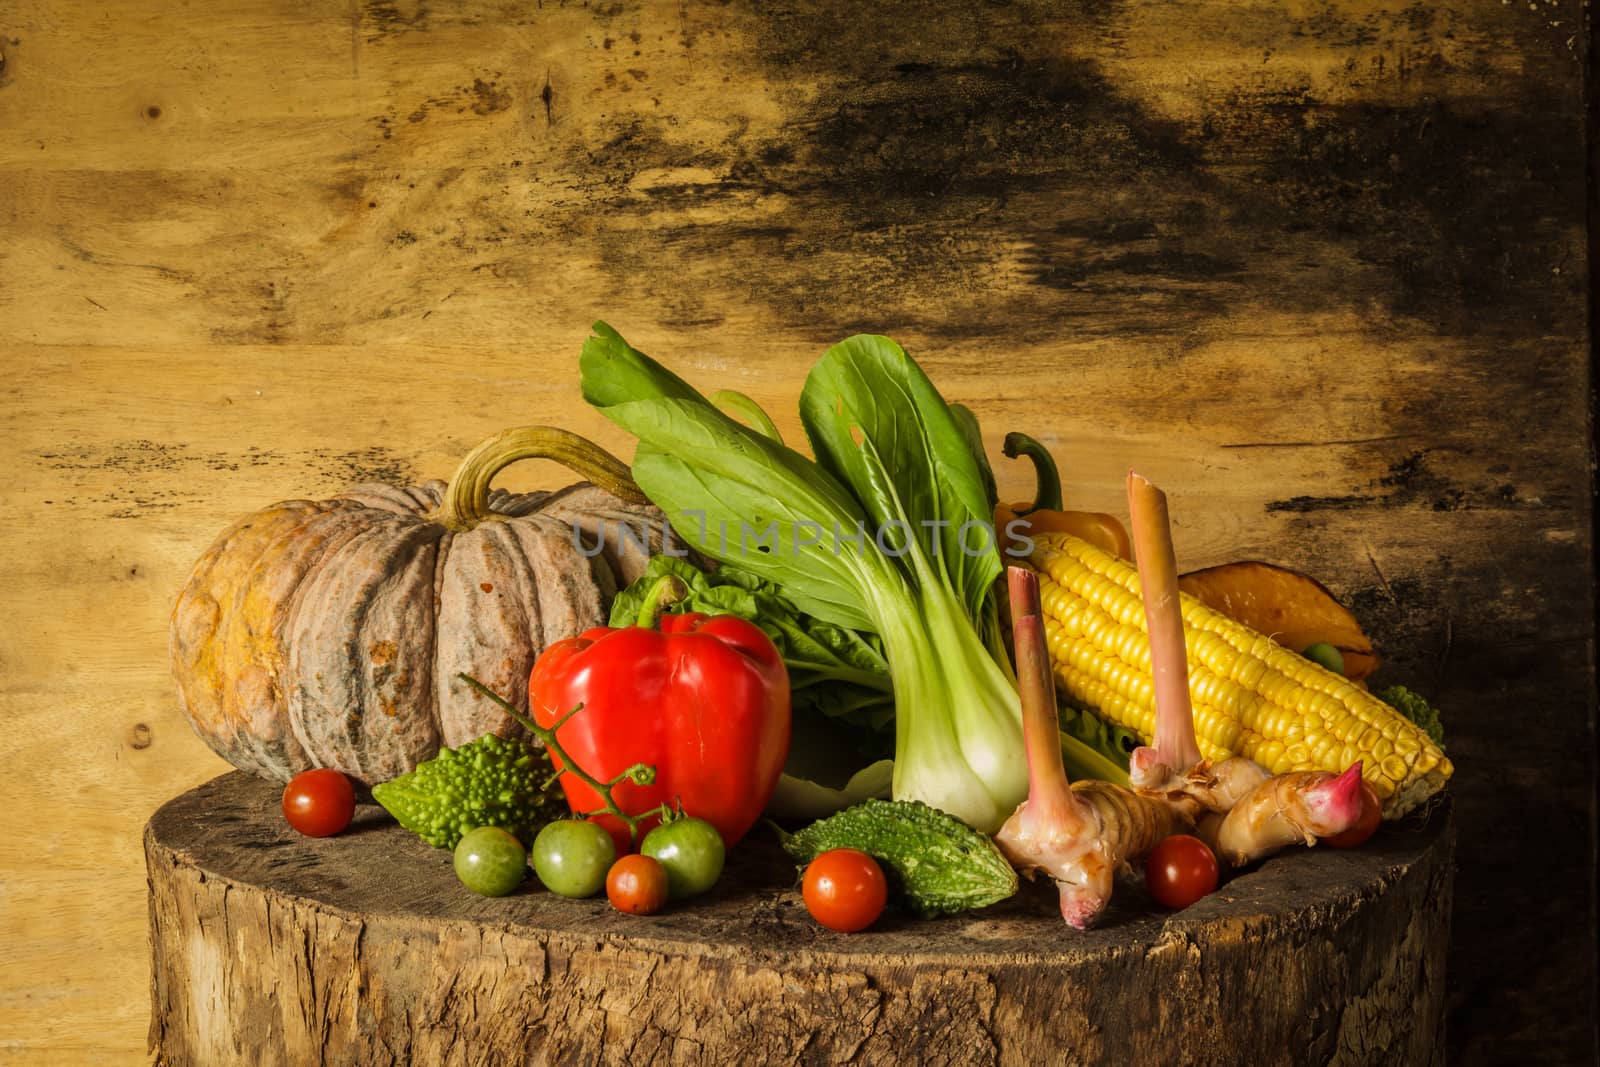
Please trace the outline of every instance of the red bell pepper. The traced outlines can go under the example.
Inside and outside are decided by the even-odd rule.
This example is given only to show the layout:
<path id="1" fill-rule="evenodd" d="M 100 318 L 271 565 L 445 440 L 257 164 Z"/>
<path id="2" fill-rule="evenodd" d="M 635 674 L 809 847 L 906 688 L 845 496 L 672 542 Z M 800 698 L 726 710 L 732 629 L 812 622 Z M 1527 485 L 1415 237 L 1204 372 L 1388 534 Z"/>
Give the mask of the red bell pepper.
<path id="1" fill-rule="evenodd" d="M 624 813 L 637 816 L 663 804 L 712 823 L 730 848 L 751 828 L 770 798 L 788 754 L 791 724 L 788 674 L 777 649 L 759 626 L 739 617 L 690 613 L 660 616 L 659 626 L 597 627 L 549 646 L 536 662 L 530 678 L 530 704 L 537 723 L 550 729 L 579 703 L 584 708 L 557 729 L 557 738 L 571 759 L 597 780 L 608 783 L 639 762 L 655 766 L 653 785 L 622 781 L 614 787 L 613 798 Z M 568 802 L 576 812 L 594 812 L 606 806 L 598 791 L 571 773 L 560 778 Z M 631 851 L 628 828 L 613 815 L 595 815 L 615 839 L 620 854 Z M 638 826 L 641 834 L 655 824 L 653 818 Z"/>

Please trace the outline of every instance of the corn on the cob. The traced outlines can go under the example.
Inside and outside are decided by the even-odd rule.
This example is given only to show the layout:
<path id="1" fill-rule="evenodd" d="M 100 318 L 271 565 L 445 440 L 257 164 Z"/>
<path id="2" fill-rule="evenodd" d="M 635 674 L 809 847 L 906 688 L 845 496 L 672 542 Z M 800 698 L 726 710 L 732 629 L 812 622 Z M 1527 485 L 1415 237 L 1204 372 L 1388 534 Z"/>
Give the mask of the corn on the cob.
<path id="1" fill-rule="evenodd" d="M 1183 594 L 1181 602 L 1196 732 L 1202 755 L 1213 761 L 1244 754 L 1276 774 L 1307 770 L 1341 771 L 1359 758 L 1364 761 L 1363 775 L 1381 798 L 1384 818 L 1398 818 L 1441 789 L 1454 768 L 1427 735 L 1397 712 L 1349 681 Z M 1039 575 L 1047 638 L 1056 680 L 1070 699 L 1139 734 L 1146 744 L 1152 743 L 1155 721 L 1150 649 L 1136 567 L 1068 534 L 1036 534 L 1029 562 Z"/>

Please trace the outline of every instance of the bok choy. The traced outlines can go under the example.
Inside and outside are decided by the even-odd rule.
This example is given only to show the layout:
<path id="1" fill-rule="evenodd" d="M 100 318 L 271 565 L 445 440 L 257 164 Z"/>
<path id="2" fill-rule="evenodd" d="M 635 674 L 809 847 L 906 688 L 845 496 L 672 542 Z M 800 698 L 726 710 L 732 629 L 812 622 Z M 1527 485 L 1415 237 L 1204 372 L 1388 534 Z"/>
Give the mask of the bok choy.
<path id="1" fill-rule="evenodd" d="M 580 360 L 584 398 L 639 440 L 632 471 L 642 490 L 665 511 L 679 537 L 701 552 L 775 584 L 797 609 L 827 624 L 878 635 L 889 670 L 895 706 L 894 797 L 925 802 L 992 833 L 1026 796 L 1028 784 L 1018 696 L 1000 639 L 995 582 L 1003 567 L 992 527 L 990 476 L 967 412 L 954 410 L 900 346 L 885 337 L 854 336 L 828 350 L 808 376 L 799 402 L 814 461 L 781 443 L 763 418 L 755 430 L 731 418 L 681 378 L 627 344 L 611 327 L 598 322 Z M 755 406 L 743 397 L 739 411 Z"/>

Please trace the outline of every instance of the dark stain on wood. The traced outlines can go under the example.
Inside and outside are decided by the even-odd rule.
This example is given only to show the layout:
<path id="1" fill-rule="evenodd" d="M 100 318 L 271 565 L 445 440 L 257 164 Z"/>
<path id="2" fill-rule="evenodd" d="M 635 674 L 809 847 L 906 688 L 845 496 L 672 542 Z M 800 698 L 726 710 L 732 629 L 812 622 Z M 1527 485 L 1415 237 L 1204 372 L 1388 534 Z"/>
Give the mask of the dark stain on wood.
<path id="1" fill-rule="evenodd" d="M 149 272 L 162 280 L 187 284 L 196 281 L 195 276 L 189 272 L 159 264 L 130 262 L 85 247 L 72 236 L 65 225 L 60 225 L 56 227 L 57 239 L 66 251 L 79 261 L 93 265 L 129 269 Z"/>
<path id="2" fill-rule="evenodd" d="M 335 485 L 346 486 L 369 482 L 396 485 L 411 484 L 420 479 L 411 460 L 386 447 L 374 446 L 368 448 L 344 451 L 318 449 L 311 455 L 309 466 Z"/>
<path id="3" fill-rule="evenodd" d="M 429 27 L 430 9 L 428 0 L 364 0 L 361 9 L 361 24 L 367 31 L 369 40 L 376 42 L 397 34 L 424 31 Z"/>
<path id="4" fill-rule="evenodd" d="M 1062 20 L 1042 24 L 1035 57 L 998 44 L 980 27 L 975 43 L 947 44 L 960 60 L 894 63 L 896 46 L 912 51 L 903 37 L 878 37 L 897 12 L 877 10 L 850 23 L 862 46 L 836 41 L 829 5 L 818 5 L 801 16 L 776 17 L 761 38 L 772 73 L 820 85 L 815 103 L 783 124 L 783 140 L 739 139 L 724 152 L 684 148 L 657 117 L 625 114 L 592 161 L 618 190 L 644 169 L 698 167 L 725 170 L 729 179 L 717 184 L 652 189 L 650 208 L 701 206 L 765 191 L 796 199 L 801 226 L 787 233 L 782 258 L 762 254 L 769 227 L 687 226 L 659 230 L 675 257 L 707 258 L 716 246 L 730 253 L 749 293 L 768 302 L 790 328 L 832 338 L 847 325 L 915 319 L 920 330 L 962 332 L 971 323 L 952 320 L 934 294 L 975 287 L 991 291 L 996 313 L 1026 323 L 1061 313 L 1062 298 L 1086 305 L 1109 292 L 1145 291 L 1178 305 L 1174 322 L 1140 316 L 1133 327 L 1166 331 L 1227 306 L 1220 296 L 1240 269 L 1232 255 L 1199 246 L 1171 219 L 1106 217 L 1107 189 L 1182 180 L 1198 159 L 1170 124 L 1155 120 L 1121 98 L 1088 59 L 1072 58 L 1071 37 L 1081 29 Z M 1175 206 L 1168 195 L 1146 201 L 1161 215 L 1205 216 L 1198 194 Z M 931 15 L 934 26 L 976 24 L 948 6 Z M 1085 256 L 1075 231 L 1098 227 L 1094 255 Z M 1050 294 L 1014 294 L 1009 279 L 1015 274 Z M 1020 267 L 1006 263 L 998 250 L 1016 243 L 1025 249 Z M 1128 245 L 1106 249 L 1105 233 L 1143 235 Z M 617 268 L 632 271 L 637 249 L 618 247 Z"/>
<path id="5" fill-rule="evenodd" d="M 482 78 L 475 78 L 470 90 L 472 99 L 471 109 L 474 114 L 485 116 L 509 109 L 512 104 L 512 94 L 495 80 L 486 81 Z"/>
<path id="6" fill-rule="evenodd" d="M 173 471 L 189 464 L 198 464 L 212 470 L 236 471 L 240 467 L 238 462 L 219 453 L 200 454 L 186 445 L 177 445 L 145 439 L 135 439 L 116 443 L 108 448 L 79 447 L 36 453 L 46 468 L 58 471 L 101 469 L 107 468 L 134 474 L 156 471 Z"/>
<path id="7" fill-rule="evenodd" d="M 1488 509 L 1499 510 L 1514 509 L 1537 510 L 1550 508 L 1552 502 L 1527 500 L 1520 495 L 1515 485 L 1489 480 L 1479 485 L 1462 486 L 1428 463 L 1429 450 L 1412 450 L 1401 459 L 1391 462 L 1386 473 L 1374 479 L 1366 491 L 1332 496 L 1299 496 L 1283 500 L 1268 501 L 1264 506 L 1266 512 L 1310 512 L 1367 508 L 1375 505 L 1390 508 L 1420 507 L 1439 512 Z"/>
<path id="8" fill-rule="evenodd" d="M 727 262 L 710 282 L 764 302 L 793 330 L 831 340 L 848 328 L 909 322 L 931 335 L 960 339 L 976 327 L 940 297 L 953 291 L 983 293 L 989 313 L 1024 333 L 1071 323 L 1079 331 L 1181 335 L 1261 302 L 1297 309 L 1349 307 L 1367 299 L 1454 332 L 1528 318 L 1555 330 L 1580 322 L 1583 272 L 1560 265 L 1576 261 L 1583 161 L 1577 100 L 1551 95 L 1566 83 L 1539 42 L 1514 37 L 1536 75 L 1504 87 L 1523 107 L 1417 93 L 1398 104 L 1322 99 L 1311 89 L 1239 89 L 1191 124 L 1158 117 L 1106 73 L 1104 58 L 1115 53 L 1117 4 L 1077 5 L 1063 15 L 1024 3 L 980 11 L 955 4 L 891 4 L 871 9 L 821 3 L 761 16 L 760 72 L 780 83 L 815 84 L 819 91 L 782 125 L 782 141 L 751 135 L 716 144 L 684 144 L 662 117 L 623 109 L 588 162 L 593 190 L 612 210 L 636 215 L 738 202 L 766 193 L 793 198 L 800 225 L 787 234 L 780 257 L 764 248 L 769 230 L 736 222 L 655 225 L 642 240 L 667 262 Z M 1329 11 L 1298 28 L 1359 55 L 1377 37 L 1455 32 L 1403 14 L 1347 20 Z M 604 247 L 619 293 L 646 285 L 670 306 L 672 270 L 640 278 L 641 237 L 632 229 Z M 629 183 L 644 170 L 703 167 L 727 175 L 716 183 L 651 188 L 642 204 Z M 1503 80 L 1493 71 L 1443 70 L 1438 62 L 1427 76 Z M 692 313 L 667 319 L 686 327 L 720 318 Z"/>
<path id="9" fill-rule="evenodd" d="M 360 483 L 411 484 L 420 479 L 412 459 L 382 446 L 348 450 L 320 448 L 290 453 L 253 447 L 241 452 L 201 451 L 186 445 L 136 439 L 111 443 L 105 447 L 84 447 L 36 452 L 38 467 L 59 477 L 70 477 L 72 472 L 114 470 L 125 476 L 103 494 L 69 502 L 95 505 L 108 518 L 138 519 L 150 512 L 187 506 L 201 499 L 198 488 L 188 492 L 153 487 L 156 476 L 170 485 L 185 481 L 185 476 L 199 482 L 206 473 L 230 473 L 253 469 L 272 469 L 312 474 L 300 490 L 307 494 L 339 491 Z M 271 503 L 266 500 L 240 500 L 241 512 Z"/>
<path id="10" fill-rule="evenodd" d="M 1243 121 L 1227 135 L 1235 144 L 1259 144 L 1261 174 L 1250 184 L 1260 195 L 1272 197 L 1296 220 L 1352 247 L 1358 259 L 1382 268 L 1390 279 L 1389 298 L 1395 312 L 1427 319 L 1452 329 L 1505 328 L 1507 302 L 1519 308 L 1518 331 L 1531 319 L 1538 329 L 1568 328 L 1583 290 L 1580 270 L 1559 271 L 1579 261 L 1572 207 L 1581 201 L 1584 151 L 1574 106 L 1524 88 L 1522 107 L 1474 106 L 1427 97 L 1401 105 L 1329 105 L 1310 98 L 1286 107 L 1292 117 L 1275 137 L 1254 120 L 1264 109 L 1245 105 L 1230 113 Z"/>

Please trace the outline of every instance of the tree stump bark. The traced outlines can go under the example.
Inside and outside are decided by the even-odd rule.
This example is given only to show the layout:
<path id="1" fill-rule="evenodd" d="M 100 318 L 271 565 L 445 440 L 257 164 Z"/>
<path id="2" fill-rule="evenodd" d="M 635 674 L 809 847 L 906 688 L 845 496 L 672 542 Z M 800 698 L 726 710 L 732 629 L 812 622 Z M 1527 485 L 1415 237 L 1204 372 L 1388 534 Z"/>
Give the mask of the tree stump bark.
<path id="1" fill-rule="evenodd" d="M 1164 913 L 1134 881 L 1123 882 L 1101 928 L 1079 934 L 1060 921 L 1051 884 L 1026 884 L 1016 898 L 986 910 L 930 922 L 889 913 L 868 933 L 839 936 L 812 923 L 799 896 L 795 869 L 760 827 L 731 856 L 723 879 L 709 895 L 648 918 L 622 915 L 600 898 L 575 902 L 544 892 L 533 878 L 510 898 L 478 898 L 456 883 L 448 853 L 425 846 L 374 807 L 362 807 L 351 830 L 333 839 L 303 839 L 283 823 L 277 786 L 234 772 L 172 800 L 146 826 L 153 959 L 151 1047 L 160 1065 L 761 1063 L 766 1064 L 1442 1064 L 1444 971 L 1451 906 L 1453 831 L 1448 805 L 1384 828 L 1361 850 L 1302 849 L 1279 856 L 1181 913 Z"/>

